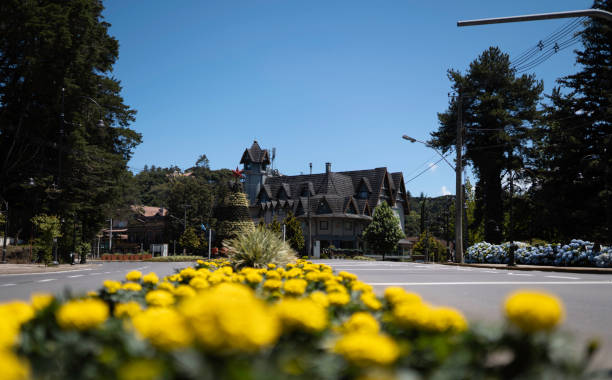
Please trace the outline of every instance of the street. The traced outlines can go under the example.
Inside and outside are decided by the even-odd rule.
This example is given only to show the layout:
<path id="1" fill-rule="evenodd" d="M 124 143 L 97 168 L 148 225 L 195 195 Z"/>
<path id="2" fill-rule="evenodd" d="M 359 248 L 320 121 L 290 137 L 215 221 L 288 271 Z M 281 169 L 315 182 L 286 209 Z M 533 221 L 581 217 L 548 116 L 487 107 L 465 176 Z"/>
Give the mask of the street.
<path id="1" fill-rule="evenodd" d="M 317 260 L 333 267 L 335 271 L 346 271 L 356 274 L 360 280 L 373 285 L 380 296 L 387 286 L 399 286 L 419 294 L 429 303 L 454 307 L 462 311 L 470 321 L 477 321 L 487 323 L 503 323 L 503 304 L 506 296 L 512 292 L 521 289 L 539 290 L 555 294 L 563 301 L 566 311 L 566 318 L 561 329 L 573 334 L 581 343 L 591 338 L 598 338 L 602 344 L 601 350 L 596 357 L 594 363 L 597 367 L 612 368 L 612 278 L 611 274 L 583 274 L 536 271 L 517 271 L 450 266 L 446 265 L 391 262 L 360 262 L 352 260 Z"/>
<path id="2" fill-rule="evenodd" d="M 594 362 L 597 367 L 612 368 L 612 329 L 609 325 L 612 321 L 612 274 L 583 274 L 536 271 L 515 271 L 449 266 L 445 265 L 391 262 L 362 262 L 351 260 L 317 260 L 333 267 L 336 272 L 347 271 L 356 274 L 361 280 L 374 286 L 380 296 L 387 286 L 399 286 L 419 294 L 429 303 L 454 307 L 462 311 L 470 321 L 486 323 L 503 323 L 503 301 L 508 294 L 519 289 L 534 289 L 553 293 L 563 300 L 566 310 L 566 319 L 561 329 L 573 334 L 580 343 L 592 338 L 600 339 L 602 347 Z M 161 277 L 174 273 L 176 269 L 187 267 L 192 263 L 108 262 L 89 269 L 30 274 L 10 274 L 0 275 L 0 302 L 15 299 L 28 300 L 32 292 L 49 292 L 60 294 L 67 289 L 76 293 L 99 289 L 105 279 L 124 280 L 126 272 L 137 269 L 144 273 L 155 272 Z"/>
<path id="3" fill-rule="evenodd" d="M 166 263 L 144 262 L 110 262 L 98 264 L 93 268 L 79 270 L 78 265 L 72 270 L 55 272 L 24 274 L 6 274 L 0 275 L 0 302 L 17 299 L 28 300 L 33 292 L 49 292 L 60 295 L 64 290 L 69 290 L 74 293 L 84 293 L 91 290 L 101 289 L 103 281 L 108 279 L 121 281 L 125 279 L 125 274 L 133 270 L 139 270 L 144 273 L 155 272 L 160 278 L 174 273 L 176 269 L 185 268 L 193 263 L 188 262 Z"/>

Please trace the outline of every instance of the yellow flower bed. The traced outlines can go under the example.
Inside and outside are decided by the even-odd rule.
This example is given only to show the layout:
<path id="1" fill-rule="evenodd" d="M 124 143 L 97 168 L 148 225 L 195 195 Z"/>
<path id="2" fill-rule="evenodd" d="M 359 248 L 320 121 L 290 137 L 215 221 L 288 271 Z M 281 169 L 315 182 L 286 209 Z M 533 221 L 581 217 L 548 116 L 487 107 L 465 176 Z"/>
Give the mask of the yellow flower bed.
<path id="1" fill-rule="evenodd" d="M 266 370 L 264 377 L 284 378 L 290 376 L 317 379 L 315 362 L 333 360 L 337 378 L 351 378 L 383 375 L 392 378 L 404 369 L 425 374 L 443 365 L 445 358 L 455 352 L 466 334 L 472 333 L 464 316 L 456 309 L 430 305 L 417 294 L 395 287 L 385 288 L 383 297 L 379 297 L 372 286 L 359 281 L 353 273 L 341 272 L 335 276 L 330 266 L 301 260 L 283 267 L 245 268 L 236 273 L 227 261 L 218 260 L 211 262 L 200 260 L 196 265 L 161 279 L 154 273 L 129 272 L 124 283 L 107 280 L 100 291 L 86 297 L 63 300 L 44 294 L 33 295 L 31 303 L 18 301 L 0 305 L 0 358 L 6 369 L 0 378 L 25 379 L 40 370 L 36 361 L 30 362 L 16 355 L 15 348 L 21 345 L 20 334 L 25 326 L 41 324 L 60 327 L 48 334 L 59 334 L 63 331 L 82 334 L 90 346 L 98 344 L 87 357 L 97 366 L 95 372 L 106 367 L 105 377 L 131 378 L 142 372 L 144 377 L 189 378 L 186 374 L 173 374 L 181 368 L 201 368 L 188 360 L 206 359 L 207 377 L 224 377 L 225 366 L 237 359 L 240 367 L 252 361 Z M 563 320 L 563 307 L 556 297 L 540 293 L 522 292 L 510 296 L 505 303 L 506 318 L 523 333 L 552 330 Z M 98 342 L 96 336 L 114 337 Z M 60 339 L 55 345 L 67 344 Z M 255 364 L 248 371 L 257 371 Z"/>

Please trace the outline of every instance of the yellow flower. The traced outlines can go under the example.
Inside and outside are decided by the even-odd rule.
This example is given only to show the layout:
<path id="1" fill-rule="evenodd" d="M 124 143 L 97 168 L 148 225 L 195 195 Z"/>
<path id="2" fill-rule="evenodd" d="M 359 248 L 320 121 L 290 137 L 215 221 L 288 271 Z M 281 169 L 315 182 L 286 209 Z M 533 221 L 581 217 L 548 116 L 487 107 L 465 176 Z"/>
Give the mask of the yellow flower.
<path id="1" fill-rule="evenodd" d="M 142 274 L 141 272 L 137 270 L 133 270 L 126 274 L 126 280 L 129 281 L 137 281 L 141 279 L 142 278 Z"/>
<path id="2" fill-rule="evenodd" d="M 220 272 L 229 276 L 229 274 L 230 276 L 233 272 L 234 274 L 233 269 L 231 266 L 224 266 L 219 269 Z"/>
<path id="3" fill-rule="evenodd" d="M 284 277 L 287 278 L 297 278 L 303 276 L 303 272 L 302 269 L 298 268 L 293 268 L 288 271 L 284 273 Z M 289 268 L 289 266 L 286 267 Z"/>
<path id="4" fill-rule="evenodd" d="M 195 268 L 191 267 L 187 267 L 179 272 L 181 277 L 184 279 L 190 279 L 196 276 L 197 274 Z"/>
<path id="5" fill-rule="evenodd" d="M 337 274 L 342 278 L 342 279 L 350 282 L 351 281 L 355 281 L 357 280 L 357 276 L 356 275 L 345 271 L 342 271 Z"/>
<path id="6" fill-rule="evenodd" d="M 99 295 L 97 291 L 89 291 L 86 293 L 87 297 L 94 298 L 98 297 Z"/>
<path id="7" fill-rule="evenodd" d="M 17 342 L 21 325 L 34 317 L 35 312 L 33 307 L 25 302 L 20 301 L 7 302 L 9 303 L 0 304 L 0 350 L 6 349 L 11 347 Z M 0 366 L 0 372 L 2 369 Z"/>
<path id="8" fill-rule="evenodd" d="M 324 293 L 320 291 L 315 291 L 310 294 L 309 297 L 312 301 L 316 303 L 325 308 L 329 307 L 329 301 L 328 296 Z"/>
<path id="9" fill-rule="evenodd" d="M 273 307 L 275 311 L 282 323 L 283 327 L 286 331 L 297 330 L 312 332 L 317 332 L 323 330 L 327 325 L 327 313 L 325 308 L 310 299 L 303 299 L 285 298 Z"/>
<path id="10" fill-rule="evenodd" d="M 118 380 L 154 380 L 159 378 L 163 369 L 159 363 L 153 360 L 143 359 L 139 359 L 135 360 L 132 360 L 122 365 L 118 371 Z"/>
<path id="11" fill-rule="evenodd" d="M 132 282 L 125 282 L 127 283 L 123 284 L 121 288 L 124 290 L 131 291 L 138 291 L 142 290 L 142 286 L 138 283 Z"/>
<path id="12" fill-rule="evenodd" d="M 111 280 L 105 280 L 103 284 L 106 289 L 106 291 L 110 294 L 116 293 L 121 287 L 121 283 L 117 281 Z"/>
<path id="13" fill-rule="evenodd" d="M 55 297 L 51 294 L 47 293 L 33 293 L 31 296 L 31 303 L 34 310 L 40 310 L 44 309 L 48 306 L 50 305 L 54 298 Z"/>
<path id="14" fill-rule="evenodd" d="M 343 306 L 350 302 L 350 297 L 347 293 L 337 292 L 333 292 L 328 294 L 328 300 L 331 305 L 336 306 Z"/>
<path id="15" fill-rule="evenodd" d="M 277 317 L 269 309 L 265 303 L 256 297 L 252 289 L 242 284 L 230 283 L 223 283 L 201 292 L 197 296 L 183 301 L 179 306 L 179 311 L 184 315 L 188 325 L 194 333 L 196 339 L 209 350 L 216 353 L 252 352 L 273 344 L 280 333 L 280 329 Z"/>
<path id="16" fill-rule="evenodd" d="M 375 334 L 379 332 L 380 328 L 378 321 L 369 313 L 365 312 L 356 312 L 345 322 L 341 326 L 343 331 L 346 333 L 370 333 Z"/>
<path id="17" fill-rule="evenodd" d="M 166 278 L 165 279 L 169 280 L 167 281 L 176 282 L 181 282 L 182 280 L 182 276 L 179 274 L 173 274 L 175 275 L 166 276 Z"/>
<path id="18" fill-rule="evenodd" d="M 363 293 L 372 293 L 374 288 L 370 285 L 357 280 L 356 280 L 351 283 L 351 289 L 354 291 L 360 291 Z"/>
<path id="19" fill-rule="evenodd" d="M 268 265 L 267 263 L 267 268 L 272 270 L 276 268 L 276 264 L 270 263 Z"/>
<path id="20" fill-rule="evenodd" d="M 263 279 L 263 277 L 259 274 L 255 272 L 252 272 L 245 275 L 247 283 L 256 284 L 260 283 Z"/>
<path id="21" fill-rule="evenodd" d="M 302 279 L 289 279 L 291 280 L 287 280 L 284 284 L 283 287 L 285 294 L 296 296 L 302 295 L 305 292 L 308 282 Z"/>
<path id="22" fill-rule="evenodd" d="M 387 301 L 392 305 L 396 305 L 402 303 L 422 303 L 422 299 L 418 294 L 406 292 L 403 288 L 399 287 L 389 287 L 385 289 L 384 296 Z"/>
<path id="23" fill-rule="evenodd" d="M 174 295 L 182 298 L 186 298 L 195 296 L 196 294 L 195 290 L 191 287 L 187 285 L 179 285 L 174 291 Z"/>
<path id="24" fill-rule="evenodd" d="M 12 352 L 8 350 L 0 349 L 0 357 L 1 369 L 0 378 L 3 380 L 25 380 L 30 379 L 30 369 L 28 363 L 24 360 L 20 358 Z"/>
<path id="25" fill-rule="evenodd" d="M 109 309 L 106 303 L 100 300 L 89 298 L 91 299 L 75 300 L 69 301 L 60 307 L 56 314 L 58 324 L 64 329 L 71 329 L 84 330 L 94 328 L 105 322 L 109 315 Z"/>
<path id="26" fill-rule="evenodd" d="M 146 293 L 145 299 L 148 305 L 160 307 L 166 307 L 174 304 L 174 296 L 169 292 L 165 290 L 154 290 Z"/>
<path id="27" fill-rule="evenodd" d="M 209 283 L 213 285 L 216 285 L 227 281 L 231 278 L 223 273 L 224 272 L 218 271 L 214 271 L 208 278 Z"/>
<path id="28" fill-rule="evenodd" d="M 158 290 L 164 290 L 169 292 L 173 292 L 174 290 L 174 286 L 172 283 L 164 281 L 165 282 L 160 283 L 157 287 Z"/>
<path id="29" fill-rule="evenodd" d="M 393 308 L 393 314 L 396 323 L 401 326 L 418 330 L 437 333 L 452 332 L 461 332 L 467 329 L 467 323 L 463 315 L 458 311 L 454 309 L 445 307 L 433 307 L 424 303 L 402 303 Z"/>
<path id="30" fill-rule="evenodd" d="M 264 282 L 263 288 L 268 291 L 275 291 L 280 289 L 282 285 L 282 281 L 274 279 L 269 279 Z"/>
<path id="31" fill-rule="evenodd" d="M 329 280 L 325 282 L 326 290 L 329 293 L 336 292 L 347 293 L 347 289 L 341 284 L 334 280 Z"/>
<path id="32" fill-rule="evenodd" d="M 143 283 L 148 284 L 156 285 L 159 281 L 159 279 L 155 272 L 151 272 L 146 275 L 144 275 L 142 279 Z"/>
<path id="33" fill-rule="evenodd" d="M 507 319 L 520 328 L 523 332 L 533 332 L 543 330 L 547 331 L 551 330 L 561 322 L 564 318 L 564 309 L 560 300 L 556 297 L 549 294 L 538 292 L 519 291 L 511 295 L 506 299 L 505 306 L 505 312 Z"/>
<path id="34" fill-rule="evenodd" d="M 132 322 L 137 332 L 144 338 L 148 340 L 155 346 L 162 349 L 169 350 L 185 347 L 191 343 L 191 334 L 186 327 L 184 319 L 176 310 L 169 308 L 152 307 L 136 315 L 132 320 Z"/>
<path id="35" fill-rule="evenodd" d="M 133 317 L 142 311 L 142 307 L 137 301 L 131 301 L 126 303 L 119 303 L 115 305 L 114 314 L 117 318 L 128 317 Z"/>
<path id="36" fill-rule="evenodd" d="M 333 351 L 341 355 L 348 361 L 355 365 L 362 367 L 368 367 L 374 365 L 391 365 L 398 357 L 400 352 L 398 346 L 389 336 L 372 333 L 363 333 L 359 332 L 344 335 L 335 343 Z"/>
<path id="37" fill-rule="evenodd" d="M 207 280 L 200 276 L 197 276 L 190 280 L 189 285 L 193 288 L 199 290 L 208 288 L 210 285 Z"/>
<path id="38" fill-rule="evenodd" d="M 362 301 L 364 305 L 370 309 L 375 311 L 380 309 L 382 308 L 382 304 L 378 299 L 374 293 L 373 293 L 367 292 L 369 293 L 364 293 L 360 296 L 360 300 Z"/>
<path id="39" fill-rule="evenodd" d="M 268 271 L 266 274 L 266 279 L 280 280 L 281 278 L 281 276 L 279 272 L 275 271 Z"/>

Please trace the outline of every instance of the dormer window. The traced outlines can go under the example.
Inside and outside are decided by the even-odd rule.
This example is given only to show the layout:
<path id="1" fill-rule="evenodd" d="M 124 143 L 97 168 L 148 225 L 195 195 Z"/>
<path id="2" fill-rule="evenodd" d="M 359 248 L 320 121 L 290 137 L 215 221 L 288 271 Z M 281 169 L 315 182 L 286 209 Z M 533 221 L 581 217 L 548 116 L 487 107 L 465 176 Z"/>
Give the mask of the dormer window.
<path id="1" fill-rule="evenodd" d="M 317 214 L 327 214 L 332 213 L 332 211 L 329 206 L 325 200 L 321 200 L 318 205 L 317 210 Z"/>
<path id="2" fill-rule="evenodd" d="M 358 192 L 357 194 L 357 198 L 360 199 L 367 199 L 369 196 L 369 192 L 367 187 L 364 182 L 360 187 Z"/>
<path id="3" fill-rule="evenodd" d="M 252 166 L 250 161 L 246 161 L 248 162 L 245 162 L 244 166 L 244 170 L 251 170 Z"/>

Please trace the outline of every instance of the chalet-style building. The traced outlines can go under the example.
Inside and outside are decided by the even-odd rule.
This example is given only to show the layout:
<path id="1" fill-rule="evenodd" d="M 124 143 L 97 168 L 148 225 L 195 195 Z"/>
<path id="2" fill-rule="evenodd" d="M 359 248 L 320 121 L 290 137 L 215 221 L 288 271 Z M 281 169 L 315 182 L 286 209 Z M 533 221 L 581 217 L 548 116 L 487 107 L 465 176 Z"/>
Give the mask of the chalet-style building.
<path id="1" fill-rule="evenodd" d="M 323 248 L 333 244 L 336 248 L 356 249 L 364 247 L 360 237 L 363 230 L 371 221 L 374 208 L 382 202 L 387 202 L 398 216 L 403 230 L 405 217 L 410 211 L 402 172 L 391 173 L 384 167 L 374 169 L 339 172 L 332 172 L 330 163 L 326 163 L 325 172 L 320 174 L 287 176 L 272 173 L 268 168 L 270 161 L 268 150 L 263 150 L 255 140 L 253 145 L 244 152 L 240 162 L 243 166 L 245 178 L 244 187 L 250 202 L 250 213 L 256 224 L 263 220 L 267 225 L 275 219 L 282 221 L 289 211 L 302 221 L 302 226 L 306 242 L 308 242 L 308 225 L 309 217 L 312 228 L 313 246 Z"/>
<path id="2" fill-rule="evenodd" d="M 112 237 L 113 243 L 113 252 L 138 252 L 144 250 L 150 250 L 152 245 L 165 243 L 165 238 L 168 210 L 165 208 L 137 205 L 130 205 L 131 213 L 124 218 L 119 218 L 113 219 Z M 108 250 L 108 237 L 111 232 L 110 228 L 104 228 L 100 243 L 102 251 Z"/>

